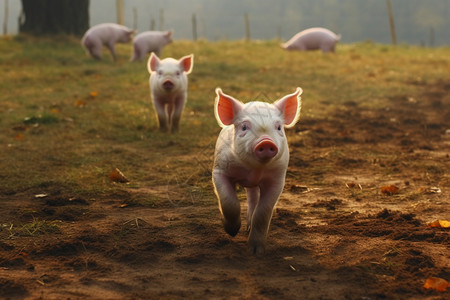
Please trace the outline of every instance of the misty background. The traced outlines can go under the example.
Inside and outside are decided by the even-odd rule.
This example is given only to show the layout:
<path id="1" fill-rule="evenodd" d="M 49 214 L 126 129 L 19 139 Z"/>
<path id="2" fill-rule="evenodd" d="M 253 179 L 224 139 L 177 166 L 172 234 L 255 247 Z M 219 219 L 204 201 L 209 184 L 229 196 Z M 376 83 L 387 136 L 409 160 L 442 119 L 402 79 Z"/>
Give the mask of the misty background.
<path id="1" fill-rule="evenodd" d="M 391 43 L 387 4 L 385 0 L 123 0 L 124 25 L 142 32 L 150 29 L 159 30 L 174 29 L 174 39 L 193 39 L 192 19 L 195 14 L 198 37 L 214 41 L 226 39 L 232 40 L 245 38 L 245 22 L 244 15 L 248 13 L 251 39 L 276 39 L 287 40 L 300 31 L 310 27 L 325 27 L 342 35 L 341 43 L 351 43 L 368 40 L 379 43 Z M 391 0 L 398 43 L 428 46 L 439 46 L 450 45 L 450 0 Z M 90 0 L 90 26 L 106 22 L 118 22 L 116 0 Z M 7 33 L 13 35 L 18 34 L 18 20 L 21 10 L 21 0 L 9 0 L 8 12 Z M 4 26 L 5 18 L 5 0 L 1 0 L 0 5 L 0 21 Z"/>

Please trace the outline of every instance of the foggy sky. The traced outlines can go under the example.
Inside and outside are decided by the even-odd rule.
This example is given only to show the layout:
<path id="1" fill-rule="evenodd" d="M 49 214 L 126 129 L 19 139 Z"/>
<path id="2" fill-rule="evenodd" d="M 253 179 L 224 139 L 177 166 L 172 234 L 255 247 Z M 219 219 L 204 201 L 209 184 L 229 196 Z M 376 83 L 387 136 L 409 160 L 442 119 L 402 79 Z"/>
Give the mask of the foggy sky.
<path id="1" fill-rule="evenodd" d="M 325 27 L 342 35 L 341 42 L 348 43 L 369 40 L 379 43 L 391 43 L 386 1 L 374 0 L 124 0 L 124 9 L 125 25 L 129 27 L 136 25 L 139 32 L 149 30 L 153 19 L 155 30 L 162 30 L 174 29 L 174 39 L 193 39 L 192 16 L 196 14 L 198 37 L 211 40 L 230 39 L 243 39 L 245 35 L 244 13 L 249 13 L 251 39 L 270 39 L 279 38 L 285 41 L 301 30 L 315 26 Z M 391 0 L 393 8 L 398 43 L 406 43 L 418 45 L 437 46 L 450 45 L 450 0 Z M 90 25 L 117 21 L 116 0 L 90 0 Z M 21 0 L 9 0 L 9 11 L 8 34 L 17 34 Z M 0 2 L 0 21 L 3 27 L 5 0 Z M 134 10 L 138 19 L 134 19 Z"/>

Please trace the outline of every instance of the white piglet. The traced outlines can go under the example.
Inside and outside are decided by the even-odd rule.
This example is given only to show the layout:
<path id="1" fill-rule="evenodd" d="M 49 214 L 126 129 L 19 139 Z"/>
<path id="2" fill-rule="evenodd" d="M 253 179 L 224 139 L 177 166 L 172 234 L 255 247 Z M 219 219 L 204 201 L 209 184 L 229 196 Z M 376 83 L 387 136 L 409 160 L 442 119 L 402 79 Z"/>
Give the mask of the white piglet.
<path id="1" fill-rule="evenodd" d="M 158 31 L 147 31 L 138 34 L 134 37 L 133 42 L 133 52 L 130 61 L 141 61 L 145 59 L 148 53 L 153 52 L 159 57 L 161 53 L 163 47 L 172 42 L 173 31 L 164 31 L 166 32 Z"/>
<path id="2" fill-rule="evenodd" d="M 289 128 L 294 126 L 300 117 L 302 88 L 297 88 L 295 92 L 284 97 L 271 104 L 264 102 L 254 101 L 245 104 L 225 94 L 220 88 L 216 89 L 217 97 L 215 103 L 215 117 L 222 128 L 216 143 L 214 164 L 212 174 L 214 189 L 219 201 L 219 208 L 221 212 L 225 231 L 232 236 L 236 235 L 241 226 L 240 213 L 240 204 L 236 194 L 236 185 L 240 185 L 245 188 L 247 195 L 248 209 L 247 228 L 249 232 L 248 247 L 253 254 L 261 254 L 265 252 L 265 243 L 274 208 L 284 188 L 285 178 L 289 160 L 289 151 L 284 128 Z"/>
<path id="3" fill-rule="evenodd" d="M 336 34 L 329 30 L 325 28 L 316 27 L 304 30 L 300 32 L 293 37 L 287 42 L 282 45 L 283 48 L 287 50 L 296 50 L 303 51 L 316 50 L 320 49 L 324 53 L 331 52 L 335 52 L 336 45 L 342 37 Z"/>
<path id="4" fill-rule="evenodd" d="M 152 52 L 148 61 L 147 67 L 150 74 L 149 82 L 151 95 L 158 119 L 159 123 L 159 127 L 161 131 L 169 131 L 174 132 L 178 131 L 181 115 L 187 99 L 187 94 L 188 82 L 187 75 L 192 72 L 194 55 L 193 54 L 183 57 L 179 60 L 168 58 L 161 60 Z"/>
<path id="5" fill-rule="evenodd" d="M 101 59 L 102 46 L 105 45 L 109 49 L 114 60 L 117 60 L 115 49 L 115 43 L 127 43 L 131 41 L 133 35 L 136 31 L 126 27 L 122 25 L 111 23 L 104 23 L 93 26 L 89 29 L 84 35 L 81 42 L 82 46 L 86 49 L 93 58 L 97 59 Z"/>

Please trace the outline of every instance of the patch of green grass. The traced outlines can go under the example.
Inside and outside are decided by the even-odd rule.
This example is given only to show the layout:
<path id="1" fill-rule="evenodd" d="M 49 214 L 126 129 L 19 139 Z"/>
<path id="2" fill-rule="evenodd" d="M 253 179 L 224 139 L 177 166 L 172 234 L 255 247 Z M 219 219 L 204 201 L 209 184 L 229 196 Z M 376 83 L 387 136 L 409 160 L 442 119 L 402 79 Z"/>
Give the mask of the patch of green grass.
<path id="1" fill-rule="evenodd" d="M 42 234 L 59 233 L 60 231 L 59 226 L 56 221 L 52 222 L 47 221 L 43 220 L 34 219 L 32 222 L 24 224 L 20 227 L 19 228 L 19 233 L 22 235 L 26 235 L 33 236 Z"/>
<path id="2" fill-rule="evenodd" d="M 43 235 L 47 234 L 60 233 L 59 221 L 50 221 L 42 220 L 33 217 L 32 221 L 22 224 L 18 225 L 10 224 L 2 224 L 2 227 L 0 231 L 4 233 L 1 235 L 5 238 L 11 238 L 18 235 L 23 236 L 34 236 Z"/>

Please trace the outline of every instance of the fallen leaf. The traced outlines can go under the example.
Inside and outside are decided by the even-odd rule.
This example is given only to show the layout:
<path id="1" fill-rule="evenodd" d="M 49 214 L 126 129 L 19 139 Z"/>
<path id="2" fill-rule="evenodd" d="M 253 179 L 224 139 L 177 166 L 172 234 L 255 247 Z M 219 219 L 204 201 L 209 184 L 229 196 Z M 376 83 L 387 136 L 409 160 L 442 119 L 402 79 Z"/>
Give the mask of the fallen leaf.
<path id="1" fill-rule="evenodd" d="M 17 125 L 11 128 L 14 130 L 17 131 L 25 131 L 30 127 L 26 125 Z"/>
<path id="2" fill-rule="evenodd" d="M 309 191 L 309 188 L 307 186 L 303 186 L 295 184 L 293 184 L 290 188 L 290 190 L 291 192 L 304 193 Z"/>
<path id="3" fill-rule="evenodd" d="M 43 198 L 49 196 L 46 194 L 37 194 L 33 197 L 38 198 Z"/>
<path id="4" fill-rule="evenodd" d="M 441 193 L 441 189 L 437 187 L 422 187 L 418 189 L 419 194 L 420 193 L 431 194 L 437 194 Z"/>
<path id="5" fill-rule="evenodd" d="M 346 183 L 345 186 L 350 189 L 356 188 L 360 188 L 358 189 L 362 190 L 362 188 L 361 184 L 357 184 L 354 182 L 348 182 L 350 183 Z"/>
<path id="6" fill-rule="evenodd" d="M 20 133 L 16 135 L 15 138 L 17 140 L 22 140 L 24 137 L 24 135 Z"/>
<path id="7" fill-rule="evenodd" d="M 98 96 L 98 92 L 96 91 L 91 91 L 89 95 L 92 99 L 97 97 Z"/>
<path id="8" fill-rule="evenodd" d="M 86 101 L 85 101 L 81 99 L 80 100 L 76 100 L 74 103 L 75 106 L 78 107 L 85 107 L 86 105 Z"/>
<path id="9" fill-rule="evenodd" d="M 124 176 L 124 174 L 117 168 L 115 168 L 109 175 L 109 177 L 112 181 L 117 182 L 125 183 L 130 181 Z"/>
<path id="10" fill-rule="evenodd" d="M 427 279 L 423 287 L 426 289 L 433 289 L 440 292 L 446 291 L 447 287 L 449 287 L 450 285 L 445 279 L 435 277 L 431 277 Z"/>
<path id="11" fill-rule="evenodd" d="M 430 193 L 441 193 L 441 189 L 437 187 L 430 187 L 429 190 Z"/>
<path id="12" fill-rule="evenodd" d="M 381 192 L 387 195 L 391 195 L 396 194 L 399 192 L 399 188 L 397 186 L 393 185 L 388 185 L 386 186 L 382 186 L 381 188 Z"/>
<path id="13" fill-rule="evenodd" d="M 431 228 L 435 227 L 440 228 L 450 228 L 450 221 L 442 220 L 434 220 L 436 221 L 426 223 L 428 224 L 426 225 Z"/>

